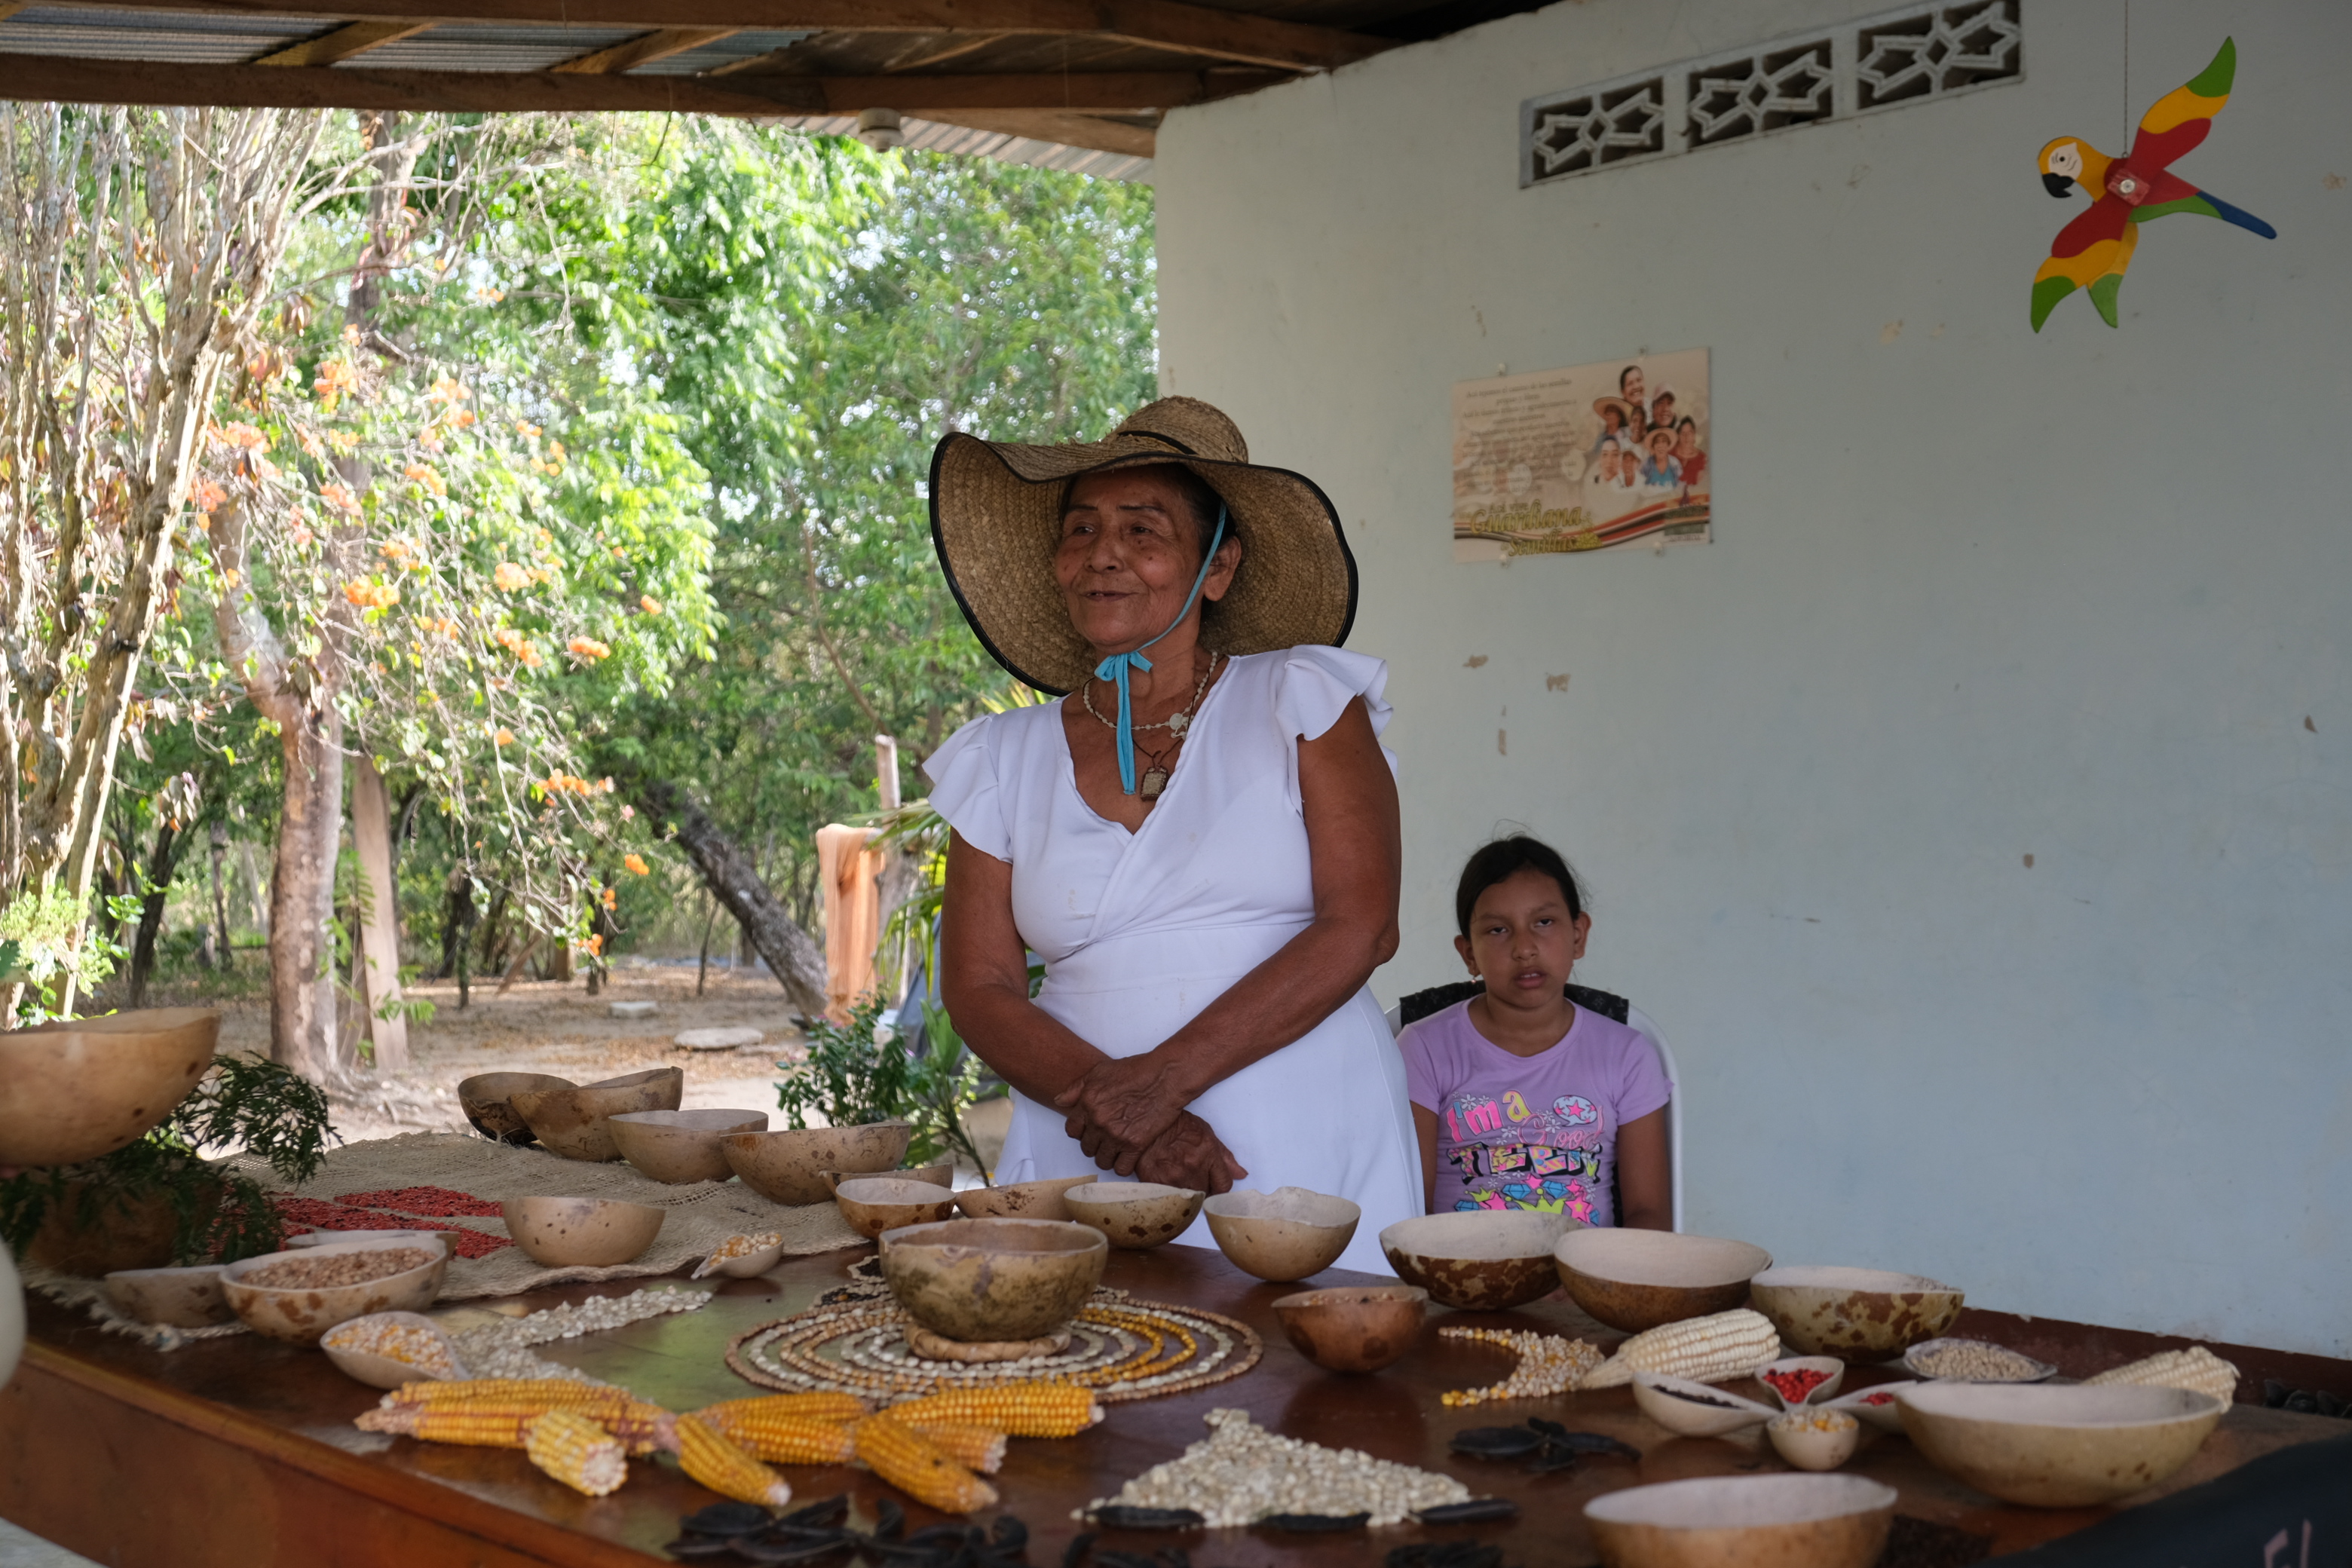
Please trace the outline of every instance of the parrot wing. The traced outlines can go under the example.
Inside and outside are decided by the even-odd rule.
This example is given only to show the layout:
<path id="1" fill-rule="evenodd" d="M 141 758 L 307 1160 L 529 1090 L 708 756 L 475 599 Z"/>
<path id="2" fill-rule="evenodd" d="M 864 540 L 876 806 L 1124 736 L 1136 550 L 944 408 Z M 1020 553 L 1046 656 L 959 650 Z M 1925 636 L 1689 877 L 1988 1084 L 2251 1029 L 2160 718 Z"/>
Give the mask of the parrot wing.
<path id="1" fill-rule="evenodd" d="M 2235 55 L 2233 39 L 2226 37 L 2213 59 L 2193 80 L 2158 100 L 2143 117 L 2128 160 L 2134 168 L 2147 175 L 2157 176 L 2179 158 L 2200 144 L 2210 133 L 2212 119 L 2227 102 L 2234 78 Z"/>
<path id="2" fill-rule="evenodd" d="M 2277 238 L 2276 231 L 2264 221 L 2167 173 L 2156 177 L 2152 200 L 2136 210 L 2134 220 L 2137 224 L 2177 213 L 2186 212 L 2219 218 L 2267 238 Z"/>
<path id="3" fill-rule="evenodd" d="M 2053 243 L 2052 254 L 2037 272 L 2032 295 L 2032 325 L 2038 332 L 2057 303 L 2079 288 L 2092 288 L 2094 302 L 2111 326 L 2116 324 L 2114 297 L 2137 237 L 2131 219 L 2132 209 L 2118 198 L 2108 195 L 2068 224 Z"/>

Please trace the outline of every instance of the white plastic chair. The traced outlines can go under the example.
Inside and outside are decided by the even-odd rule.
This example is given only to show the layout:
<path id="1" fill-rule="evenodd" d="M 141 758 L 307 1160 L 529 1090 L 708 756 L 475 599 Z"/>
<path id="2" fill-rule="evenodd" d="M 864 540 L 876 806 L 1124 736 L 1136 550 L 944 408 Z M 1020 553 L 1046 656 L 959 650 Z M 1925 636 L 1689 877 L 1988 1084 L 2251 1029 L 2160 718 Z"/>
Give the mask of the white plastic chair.
<path id="1" fill-rule="evenodd" d="M 1639 1008 L 1629 1005 L 1627 1023 L 1654 1047 L 1669 1085 L 1671 1098 L 1667 1108 L 1672 1226 L 1676 1233 L 1685 1230 L 1683 1158 L 1684 1091 L 1677 1064 L 1670 1047 L 1655 1023 Z M 1401 1032 L 1401 1005 L 1391 1005 L 1384 1014 L 1392 1037 Z"/>

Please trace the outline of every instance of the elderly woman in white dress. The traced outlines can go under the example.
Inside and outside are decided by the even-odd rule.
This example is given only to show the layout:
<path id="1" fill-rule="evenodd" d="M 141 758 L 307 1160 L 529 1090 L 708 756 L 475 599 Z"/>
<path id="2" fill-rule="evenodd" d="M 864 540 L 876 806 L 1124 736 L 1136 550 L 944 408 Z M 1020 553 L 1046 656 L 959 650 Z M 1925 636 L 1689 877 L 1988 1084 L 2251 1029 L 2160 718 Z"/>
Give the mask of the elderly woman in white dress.
<path id="1" fill-rule="evenodd" d="M 1013 1089 L 1013 1118 L 996 1180 L 1010 1182 L 1110 1173 L 1212 1191 L 1293 1185 L 1351 1199 L 1364 1211 L 1342 1266 L 1383 1273 L 1379 1229 L 1419 1211 L 1420 1169 L 1400 1058 L 1365 981 L 1396 945 L 1401 834 L 1391 763 L 1376 739 L 1390 716 L 1380 660 L 1339 650 L 1354 615 L 1355 570 L 1330 502 L 1302 475 L 1251 464 L 1239 430 L 1206 403 L 1169 397 L 1140 409 L 1101 443 L 1032 447 L 949 435 L 935 452 L 930 490 L 935 545 L 961 605 L 989 651 L 1021 680 L 1065 700 L 988 716 L 961 728 L 927 763 L 934 804 L 951 826 L 940 970 L 945 1000 L 963 1038 Z M 1029 996 L 1028 952 L 1045 963 L 1044 989 Z"/>

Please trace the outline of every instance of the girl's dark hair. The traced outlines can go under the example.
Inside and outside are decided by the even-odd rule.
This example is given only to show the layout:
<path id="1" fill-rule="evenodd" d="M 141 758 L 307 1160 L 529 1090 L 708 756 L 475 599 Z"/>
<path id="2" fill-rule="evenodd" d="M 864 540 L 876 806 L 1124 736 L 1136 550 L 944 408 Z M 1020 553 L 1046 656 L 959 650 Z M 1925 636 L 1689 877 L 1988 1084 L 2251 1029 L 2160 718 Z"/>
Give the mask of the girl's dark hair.
<path id="1" fill-rule="evenodd" d="M 1486 890 L 1523 870 L 1532 869 L 1552 879 L 1560 889 L 1571 921 L 1584 913 L 1582 890 L 1573 870 L 1557 850 L 1529 836 L 1515 835 L 1487 843 L 1471 856 L 1462 874 L 1456 894 L 1457 922 L 1461 935 L 1467 940 L 1475 902 Z"/>

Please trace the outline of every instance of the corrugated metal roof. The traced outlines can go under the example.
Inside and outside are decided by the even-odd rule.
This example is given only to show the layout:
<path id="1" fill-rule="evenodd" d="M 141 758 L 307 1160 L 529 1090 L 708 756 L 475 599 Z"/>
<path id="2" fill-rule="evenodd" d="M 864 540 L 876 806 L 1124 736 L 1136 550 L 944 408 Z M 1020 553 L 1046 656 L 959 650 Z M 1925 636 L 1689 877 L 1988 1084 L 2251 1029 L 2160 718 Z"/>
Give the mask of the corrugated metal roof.
<path id="1" fill-rule="evenodd" d="M 463 71 L 536 71 L 643 35 L 643 27 L 536 26 L 504 24 L 447 23 L 411 37 L 382 45 L 339 65 L 356 68 Z"/>
<path id="2" fill-rule="evenodd" d="M 1100 178 L 1150 184 L 1152 159 L 1034 140 L 1003 133 L 908 118 L 901 124 L 906 145 L 920 149 L 1087 174 Z M 820 134 L 854 135 L 858 126 L 855 116 L 781 118 L 774 122 Z"/>
<path id="3" fill-rule="evenodd" d="M 341 25 L 329 16 L 222 15 L 35 5 L 0 21 L 0 51 L 84 58 L 127 58 L 184 64 L 231 64 L 243 62 Z"/>
<path id="4" fill-rule="evenodd" d="M 760 30 L 743 32 L 642 66 L 629 75 L 694 75 L 738 61 L 762 57 L 814 35 L 809 31 Z"/>

